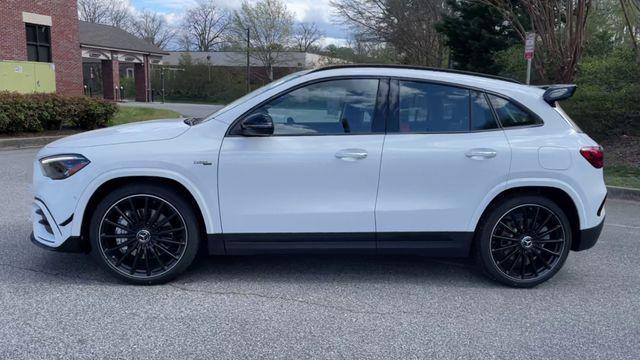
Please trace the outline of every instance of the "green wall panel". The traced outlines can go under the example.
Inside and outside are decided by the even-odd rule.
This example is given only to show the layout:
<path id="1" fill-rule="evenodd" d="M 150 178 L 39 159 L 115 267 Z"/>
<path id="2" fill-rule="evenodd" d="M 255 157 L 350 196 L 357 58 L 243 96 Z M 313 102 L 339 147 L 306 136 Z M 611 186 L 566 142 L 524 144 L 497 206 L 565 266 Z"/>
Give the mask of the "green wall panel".
<path id="1" fill-rule="evenodd" d="M 55 92 L 56 88 L 55 77 L 55 66 L 49 63 L 18 61 L 0 61 L 0 90 L 14 91 L 22 93 L 45 92 Z"/>

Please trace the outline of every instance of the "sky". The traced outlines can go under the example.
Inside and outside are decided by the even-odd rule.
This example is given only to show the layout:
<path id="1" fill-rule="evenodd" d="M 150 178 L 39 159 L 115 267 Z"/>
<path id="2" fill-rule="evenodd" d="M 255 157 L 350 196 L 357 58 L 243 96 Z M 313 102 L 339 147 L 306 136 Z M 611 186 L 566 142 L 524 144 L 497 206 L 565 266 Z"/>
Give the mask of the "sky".
<path id="1" fill-rule="evenodd" d="M 335 23 L 335 16 L 332 16 L 332 9 L 329 3 L 330 0 L 284 0 L 287 7 L 294 15 L 295 22 L 315 22 L 324 35 L 324 37 L 321 41 L 321 45 L 325 46 L 330 44 L 345 45 L 346 40 L 349 36 L 349 31 L 341 25 Z M 186 8 L 195 3 L 195 0 L 128 0 L 131 8 L 138 11 L 146 9 L 154 11 L 163 14 L 170 24 L 179 24 Z M 241 4 L 241 0 L 221 0 L 215 1 L 221 7 L 232 11 L 239 8 Z"/>

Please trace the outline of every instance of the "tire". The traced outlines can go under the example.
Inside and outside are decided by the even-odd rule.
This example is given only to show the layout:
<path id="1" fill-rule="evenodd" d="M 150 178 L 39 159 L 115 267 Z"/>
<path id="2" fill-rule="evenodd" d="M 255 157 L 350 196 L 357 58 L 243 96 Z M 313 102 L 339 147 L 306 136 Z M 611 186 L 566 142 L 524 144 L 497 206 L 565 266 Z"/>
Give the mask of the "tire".
<path id="1" fill-rule="evenodd" d="M 534 195 L 527 195 L 507 198 L 494 205 L 487 211 L 476 234 L 475 247 L 475 257 L 485 275 L 494 280 L 513 287 L 526 288 L 535 286 L 548 280 L 556 274 L 564 264 L 570 250 L 572 237 L 570 221 L 562 209 L 554 202 L 546 197 Z"/>
<path id="2" fill-rule="evenodd" d="M 89 234 L 93 255 L 103 267 L 117 278 L 133 284 L 161 284 L 173 279 L 189 267 L 197 255 L 201 237 L 200 228 L 194 208 L 180 193 L 166 186 L 145 183 L 125 185 L 111 192 L 99 202 L 91 217 Z"/>

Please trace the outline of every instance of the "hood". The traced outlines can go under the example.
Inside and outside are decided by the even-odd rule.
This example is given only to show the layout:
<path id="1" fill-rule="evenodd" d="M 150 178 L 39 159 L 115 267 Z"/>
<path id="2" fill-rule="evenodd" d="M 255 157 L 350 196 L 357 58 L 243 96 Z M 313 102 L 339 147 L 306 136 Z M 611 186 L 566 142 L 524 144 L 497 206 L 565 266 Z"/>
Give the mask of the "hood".
<path id="1" fill-rule="evenodd" d="M 162 119 L 156 120 L 132 123 L 85 132 L 60 139 L 48 145 L 49 148 L 66 147 L 86 147 L 148 141 L 168 140 L 176 137 L 182 134 L 188 130 L 190 126 L 184 123 L 182 119 Z"/>

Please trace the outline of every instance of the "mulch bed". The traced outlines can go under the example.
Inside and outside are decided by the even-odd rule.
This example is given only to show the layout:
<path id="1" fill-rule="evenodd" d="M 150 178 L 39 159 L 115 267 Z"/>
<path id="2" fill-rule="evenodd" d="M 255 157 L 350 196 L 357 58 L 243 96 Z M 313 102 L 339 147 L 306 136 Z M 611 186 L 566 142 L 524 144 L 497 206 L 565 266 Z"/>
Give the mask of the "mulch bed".
<path id="1" fill-rule="evenodd" d="M 621 136 L 613 137 L 600 142 L 604 149 L 605 157 L 605 163 L 611 165 L 623 165 L 640 167 L 640 136 L 633 136 L 623 135 Z"/>

